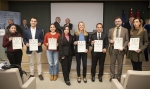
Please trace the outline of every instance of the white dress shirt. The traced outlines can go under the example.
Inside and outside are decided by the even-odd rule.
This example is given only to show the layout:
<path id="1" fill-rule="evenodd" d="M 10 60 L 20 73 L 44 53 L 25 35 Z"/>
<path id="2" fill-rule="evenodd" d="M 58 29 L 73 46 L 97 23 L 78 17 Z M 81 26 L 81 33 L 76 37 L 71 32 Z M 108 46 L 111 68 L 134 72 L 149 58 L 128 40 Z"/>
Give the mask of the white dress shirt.
<path id="1" fill-rule="evenodd" d="M 32 39 L 35 39 L 36 28 L 32 29 L 34 28 L 31 28 Z"/>

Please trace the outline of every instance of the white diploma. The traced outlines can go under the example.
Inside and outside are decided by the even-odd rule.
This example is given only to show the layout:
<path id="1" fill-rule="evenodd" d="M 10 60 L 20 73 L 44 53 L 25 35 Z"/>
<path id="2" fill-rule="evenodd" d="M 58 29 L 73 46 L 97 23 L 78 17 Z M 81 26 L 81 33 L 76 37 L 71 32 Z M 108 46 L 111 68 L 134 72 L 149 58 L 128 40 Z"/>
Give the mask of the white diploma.
<path id="1" fill-rule="evenodd" d="M 94 40 L 94 52 L 102 52 L 103 48 L 103 40 Z"/>
<path id="2" fill-rule="evenodd" d="M 132 51 L 137 50 L 139 49 L 139 45 L 140 39 L 138 38 L 130 38 L 130 43 L 129 50 L 134 50 Z"/>
<path id="3" fill-rule="evenodd" d="M 29 50 L 32 51 L 37 51 L 38 49 L 38 39 L 29 39 Z"/>
<path id="4" fill-rule="evenodd" d="M 22 49 L 22 38 L 20 37 L 13 37 L 12 39 L 12 43 L 13 49 Z"/>
<path id="5" fill-rule="evenodd" d="M 77 48 L 78 46 L 77 50 L 78 48 L 78 52 L 85 52 L 86 50 L 86 45 L 85 41 L 78 41 Z"/>
<path id="6" fill-rule="evenodd" d="M 56 46 L 57 42 L 57 39 L 55 38 L 48 38 L 48 45 L 49 43 L 48 48 L 50 50 L 56 50 L 57 48 L 57 44 Z"/>
<path id="7" fill-rule="evenodd" d="M 114 49 L 122 49 L 123 47 L 123 38 L 115 38 L 114 41 Z"/>

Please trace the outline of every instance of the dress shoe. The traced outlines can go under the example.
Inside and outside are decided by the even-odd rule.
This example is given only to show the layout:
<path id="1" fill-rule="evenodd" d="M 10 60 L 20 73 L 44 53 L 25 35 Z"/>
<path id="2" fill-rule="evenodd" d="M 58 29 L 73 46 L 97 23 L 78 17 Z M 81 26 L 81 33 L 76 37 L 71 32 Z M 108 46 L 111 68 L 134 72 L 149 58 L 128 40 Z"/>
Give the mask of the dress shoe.
<path id="1" fill-rule="evenodd" d="M 87 83 L 87 79 L 85 78 L 83 78 L 84 83 Z"/>
<path id="2" fill-rule="evenodd" d="M 102 77 L 99 77 L 99 81 L 102 82 Z"/>
<path id="3" fill-rule="evenodd" d="M 91 80 L 93 82 L 95 82 L 95 77 L 92 77 Z"/>
<path id="4" fill-rule="evenodd" d="M 111 77 L 109 81 L 111 82 L 114 77 Z"/>
<path id="5" fill-rule="evenodd" d="M 34 75 L 30 75 L 28 79 L 31 77 L 34 77 Z"/>
<path id="6" fill-rule="evenodd" d="M 45 80 L 44 79 L 42 75 L 39 75 L 39 79 L 41 80 Z"/>
<path id="7" fill-rule="evenodd" d="M 66 85 L 70 86 L 71 85 L 70 81 L 65 81 Z"/>
<path id="8" fill-rule="evenodd" d="M 79 83 L 81 83 L 81 78 L 79 76 L 77 79 L 78 84 Z"/>
<path id="9" fill-rule="evenodd" d="M 57 75 L 54 75 L 54 81 L 58 80 L 57 79 Z"/>
<path id="10" fill-rule="evenodd" d="M 120 83 L 120 77 L 117 77 L 117 79 Z"/>

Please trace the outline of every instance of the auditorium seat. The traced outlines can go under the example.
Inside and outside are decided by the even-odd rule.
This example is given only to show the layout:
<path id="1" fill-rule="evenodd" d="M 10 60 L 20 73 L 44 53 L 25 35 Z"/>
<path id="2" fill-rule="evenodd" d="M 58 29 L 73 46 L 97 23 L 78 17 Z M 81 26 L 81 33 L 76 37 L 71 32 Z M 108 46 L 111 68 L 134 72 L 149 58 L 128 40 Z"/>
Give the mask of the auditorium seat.
<path id="1" fill-rule="evenodd" d="M 0 89 L 36 89 L 36 78 L 34 77 L 30 77 L 32 78 L 27 79 L 27 76 L 24 74 L 21 79 L 20 74 L 18 68 L 10 68 L 12 69 L 4 70 L 0 70 Z"/>
<path id="2" fill-rule="evenodd" d="M 111 85 L 111 89 L 150 89 L 150 71 L 138 71 L 128 70 L 126 75 L 122 75 L 121 78 L 121 83 L 116 79 L 112 79 Z"/>

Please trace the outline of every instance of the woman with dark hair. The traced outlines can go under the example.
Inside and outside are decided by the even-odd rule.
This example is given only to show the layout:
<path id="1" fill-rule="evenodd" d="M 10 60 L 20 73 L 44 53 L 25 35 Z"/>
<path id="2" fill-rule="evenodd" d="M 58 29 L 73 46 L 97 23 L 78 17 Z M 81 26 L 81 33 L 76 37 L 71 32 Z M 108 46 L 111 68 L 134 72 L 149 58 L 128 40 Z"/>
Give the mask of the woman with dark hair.
<path id="1" fill-rule="evenodd" d="M 50 75 L 50 80 L 53 81 L 53 80 L 56 81 L 57 80 L 58 70 L 58 49 L 52 50 L 54 49 L 49 49 L 48 46 L 52 44 L 49 44 L 48 40 L 49 38 L 53 38 L 57 40 L 60 35 L 60 34 L 55 32 L 56 30 L 56 28 L 54 24 L 51 24 L 50 27 L 50 31 L 45 34 L 44 40 L 44 44 L 47 48 L 47 49 L 46 53 L 49 64 L 49 70 L 51 77 Z M 58 43 L 55 44 L 58 46 Z"/>
<path id="2" fill-rule="evenodd" d="M 127 56 L 128 59 L 131 59 L 132 64 L 133 68 L 133 70 L 137 70 L 142 71 L 142 62 L 147 61 L 145 60 L 144 51 L 148 45 L 148 37 L 147 32 L 142 26 L 141 20 L 137 18 L 133 20 L 133 27 L 130 32 L 130 37 L 133 38 L 139 38 L 140 39 L 139 44 L 139 49 L 138 50 L 134 50 L 134 51 L 129 50 Z M 130 46 L 130 43 L 127 45 Z"/>
<path id="3" fill-rule="evenodd" d="M 3 36 L 3 41 L 2 46 L 5 48 L 7 48 L 7 52 L 6 50 L 8 61 L 9 59 L 10 64 L 16 64 L 21 66 L 23 51 L 22 53 L 22 49 L 13 49 L 13 46 L 12 41 L 13 37 L 22 37 L 20 33 L 18 33 L 15 25 L 13 24 L 8 26 L 6 34 Z"/>
<path id="4" fill-rule="evenodd" d="M 65 85 L 69 85 L 67 86 L 71 85 L 69 77 L 71 67 L 72 61 L 73 52 L 74 52 L 73 38 L 70 34 L 69 30 L 70 32 L 70 30 L 68 26 L 65 26 L 63 30 L 63 32 L 61 36 L 60 36 L 58 40 L 59 48 L 59 59 L 62 66 L 62 69 L 65 83 L 67 84 Z"/>

